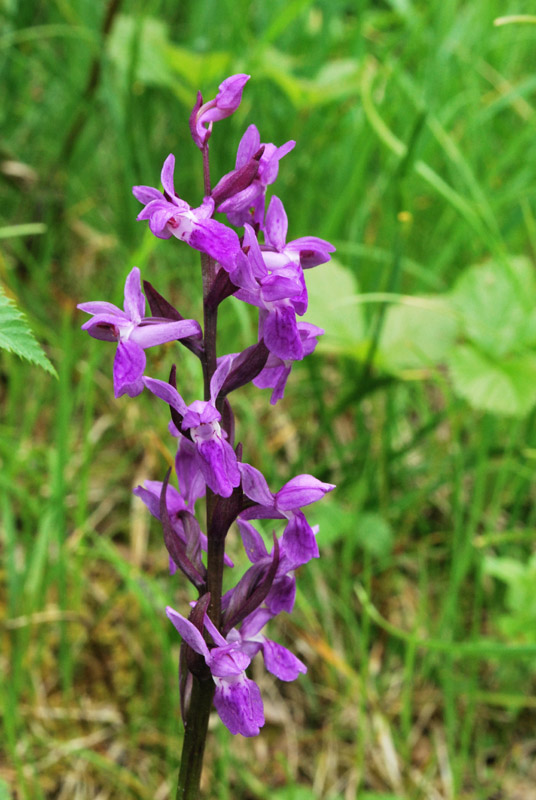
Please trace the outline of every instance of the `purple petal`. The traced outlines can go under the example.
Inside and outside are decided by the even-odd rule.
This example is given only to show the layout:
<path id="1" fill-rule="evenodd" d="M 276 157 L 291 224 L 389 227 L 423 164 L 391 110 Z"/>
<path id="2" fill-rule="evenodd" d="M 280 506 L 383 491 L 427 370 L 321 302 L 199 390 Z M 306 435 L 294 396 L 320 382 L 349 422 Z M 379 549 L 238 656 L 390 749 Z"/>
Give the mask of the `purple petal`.
<path id="1" fill-rule="evenodd" d="M 111 314 L 97 314 L 91 319 L 86 321 L 81 327 L 81 329 L 87 331 L 90 336 L 97 339 L 107 341 L 118 341 L 121 337 L 121 331 L 130 327 L 131 323 Z"/>
<path id="2" fill-rule="evenodd" d="M 169 198 L 175 198 L 174 181 L 173 179 L 175 163 L 175 158 L 173 154 L 169 154 L 163 165 L 161 173 L 161 182 L 163 187 Z"/>
<path id="3" fill-rule="evenodd" d="M 231 369 L 233 362 L 233 357 L 229 355 L 218 359 L 218 365 L 210 381 L 210 399 L 212 404 L 215 405 L 217 398 L 224 383 Z"/>
<path id="4" fill-rule="evenodd" d="M 133 195 L 142 203 L 145 205 L 149 204 L 152 200 L 162 199 L 162 195 L 160 191 L 153 187 L 141 185 L 137 186 L 133 186 L 132 191 Z"/>
<path id="5" fill-rule="evenodd" d="M 141 282 L 140 271 L 138 267 L 134 267 L 126 278 L 124 293 L 124 310 L 129 319 L 133 322 L 139 322 L 145 313 L 145 298 L 141 290 Z"/>
<path id="6" fill-rule="evenodd" d="M 118 398 L 124 394 L 134 397 L 140 394 L 143 390 L 143 374 L 146 363 L 146 358 L 143 349 L 136 342 L 128 341 L 119 341 L 113 367 L 114 391 L 115 397 Z"/>
<path id="7" fill-rule="evenodd" d="M 187 412 L 187 407 L 184 401 L 175 388 L 168 383 L 157 379 L 148 378 L 144 378 L 144 383 L 150 391 L 158 397 L 163 400 L 176 410 L 183 416 Z"/>
<path id="8" fill-rule="evenodd" d="M 113 304 L 105 301 L 92 301 L 84 303 L 78 304 L 77 308 L 86 313 L 94 315 L 106 315 L 112 318 L 117 317 L 121 320 L 128 321 L 129 317 L 123 311 Z"/>
<path id="9" fill-rule="evenodd" d="M 282 269 L 273 273 L 262 281 L 262 296 L 266 302 L 274 302 L 285 299 L 294 297 L 301 294 L 303 290 L 302 284 L 294 269 Z"/>
<path id="10" fill-rule="evenodd" d="M 297 565 L 305 564 L 313 558 L 319 557 L 319 552 L 313 528 L 312 529 L 302 512 L 296 512 L 289 521 L 285 529 L 283 536 L 283 544 L 288 557 Z"/>
<path id="11" fill-rule="evenodd" d="M 205 660 L 209 655 L 209 650 L 200 631 L 187 619 L 181 615 L 172 608 L 168 606 L 166 609 L 166 614 L 185 642 L 194 650 L 205 657 Z"/>
<path id="12" fill-rule="evenodd" d="M 275 355 L 284 360 L 301 360 L 303 357 L 303 346 L 297 328 L 294 308 L 289 305 L 277 307 L 267 315 L 263 329 L 263 338 L 268 349 Z"/>
<path id="13" fill-rule="evenodd" d="M 283 681 L 292 681 L 296 679 L 300 673 L 306 673 L 307 669 L 305 665 L 285 647 L 266 638 L 263 644 L 263 652 L 265 664 L 267 670 Z"/>
<path id="14" fill-rule="evenodd" d="M 275 405 L 277 401 L 283 398 L 287 380 L 291 372 L 291 365 L 286 365 L 285 362 L 272 355 L 275 363 L 273 365 L 267 362 L 267 364 L 257 377 L 252 380 L 253 384 L 259 388 L 272 388 L 273 390 L 270 401 L 271 405 Z"/>
<path id="15" fill-rule="evenodd" d="M 285 248 L 286 251 L 299 253 L 301 265 L 303 269 L 311 268 L 327 262 L 331 259 L 330 253 L 335 252 L 335 247 L 327 241 L 319 238 L 310 236 L 299 238 L 288 243 Z"/>
<path id="16" fill-rule="evenodd" d="M 285 245 L 288 227 L 288 219 L 283 205 L 280 199 L 274 195 L 271 199 L 266 216 L 265 225 L 266 243 L 275 247 L 277 251 L 282 251 Z"/>
<path id="17" fill-rule="evenodd" d="M 268 608 L 258 608 L 244 620 L 240 629 L 240 635 L 244 641 L 256 636 L 262 629 L 273 617 L 273 615 Z M 261 648 L 257 647 L 257 652 Z"/>
<path id="18" fill-rule="evenodd" d="M 239 463 L 238 466 L 242 479 L 242 488 L 247 497 L 259 504 L 269 506 L 274 504 L 274 496 L 270 490 L 265 478 L 259 470 L 246 463 Z"/>
<path id="19" fill-rule="evenodd" d="M 200 442 L 197 446 L 202 459 L 200 466 L 207 485 L 217 494 L 223 497 L 230 497 L 233 491 L 240 483 L 240 474 L 238 470 L 236 455 L 230 445 L 224 439 L 216 437 L 215 438 Z"/>
<path id="20" fill-rule="evenodd" d="M 200 457 L 195 445 L 185 437 L 181 436 L 178 447 L 175 462 L 175 468 L 181 493 L 191 510 L 195 504 L 196 500 L 205 495 L 206 491 L 206 484 L 199 467 L 199 461 Z"/>
<path id="21" fill-rule="evenodd" d="M 227 116 L 236 111 L 241 101 L 243 89 L 246 83 L 252 76 L 245 74 L 237 74 L 229 77 L 220 84 L 218 93 L 216 97 L 217 107 L 223 111 L 225 111 Z"/>
<path id="22" fill-rule="evenodd" d="M 261 176 L 261 168 L 259 171 L 260 178 L 265 186 L 273 184 L 277 178 L 279 166 L 279 161 L 294 148 L 296 142 L 291 140 L 277 148 L 272 144 L 266 145 L 265 151 L 260 163 L 263 167 Z"/>
<path id="23" fill-rule="evenodd" d="M 152 323 L 149 319 L 146 324 L 139 326 L 133 330 L 129 338 L 137 343 L 143 348 L 154 346 L 192 336 L 197 336 L 201 334 L 201 329 L 198 322 L 194 320 L 187 320 L 157 323 Z"/>
<path id="24" fill-rule="evenodd" d="M 263 559 L 268 558 L 268 552 L 261 535 L 257 531 L 249 522 L 239 519 L 238 518 L 237 522 L 244 547 L 249 560 L 254 563 Z"/>
<path id="25" fill-rule="evenodd" d="M 188 244 L 194 248 L 209 255 L 221 264 L 226 269 L 232 269 L 235 265 L 237 255 L 240 250 L 240 244 L 238 236 L 235 231 L 223 224 L 213 219 L 201 219 L 193 228 L 188 237 Z"/>
<path id="26" fill-rule="evenodd" d="M 256 278 L 261 279 L 267 276 L 268 272 L 263 257 L 257 238 L 253 229 L 249 224 L 244 224 L 244 235 L 243 242 L 244 248 L 249 248 L 248 257 L 254 274 Z"/>
<path id="27" fill-rule="evenodd" d="M 245 165 L 255 154 L 259 150 L 260 144 L 260 135 L 258 130 L 254 124 L 251 124 L 244 133 L 238 147 L 236 162 L 235 166 L 237 169 Z"/>
<path id="28" fill-rule="evenodd" d="M 322 482 L 317 479 L 313 476 L 308 474 L 302 474 L 288 481 L 277 493 L 275 497 L 277 507 L 281 510 L 288 510 L 297 509 L 319 500 L 327 493 L 334 489 L 335 485 Z"/>
<path id="29" fill-rule="evenodd" d="M 249 656 L 234 644 L 226 644 L 226 647 L 216 647 L 211 650 L 206 660 L 213 676 L 222 678 L 239 675 L 249 666 L 251 660 Z"/>
<path id="30" fill-rule="evenodd" d="M 215 677 L 216 690 L 214 698 L 214 704 L 221 720 L 233 735 L 239 733 L 246 737 L 257 736 L 264 723 L 263 705 L 259 687 L 243 674 L 242 675 L 225 679 Z"/>
<path id="31" fill-rule="evenodd" d="M 160 499 L 163 483 L 159 481 L 154 481 L 146 480 L 145 487 L 139 486 L 133 490 L 133 494 L 140 498 L 144 503 L 150 512 L 156 519 L 160 519 Z M 166 506 L 170 517 L 181 511 L 187 510 L 185 503 L 179 492 L 172 486 L 168 484 L 166 494 Z"/>
<path id="32" fill-rule="evenodd" d="M 283 575 L 282 577 L 275 580 L 269 593 L 265 599 L 265 603 L 272 615 L 276 615 L 284 611 L 291 613 L 294 606 L 296 594 L 296 582 L 293 575 Z"/>

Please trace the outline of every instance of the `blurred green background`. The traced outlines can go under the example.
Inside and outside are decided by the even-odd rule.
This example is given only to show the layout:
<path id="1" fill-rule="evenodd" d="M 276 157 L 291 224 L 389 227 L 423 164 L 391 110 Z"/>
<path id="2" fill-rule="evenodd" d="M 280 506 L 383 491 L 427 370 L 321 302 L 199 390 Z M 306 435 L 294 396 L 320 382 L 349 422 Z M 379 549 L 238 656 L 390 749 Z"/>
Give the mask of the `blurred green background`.
<path id="1" fill-rule="evenodd" d="M 282 163 L 275 191 L 288 209 L 290 238 L 317 234 L 338 246 L 335 262 L 309 272 L 310 320 L 327 329 L 315 355 L 295 366 L 283 402 L 270 408 L 268 391 L 237 392 L 234 405 L 246 460 L 262 468 L 274 489 L 301 471 L 337 483 L 338 489 L 307 515 L 319 528 L 320 559 L 300 570 L 296 612 L 272 624 L 270 634 L 306 660 L 309 674 L 285 685 L 254 667 L 265 701 L 267 724 L 257 740 L 235 738 L 217 721 L 208 746 L 203 784 L 206 798 L 288 800 L 437 800 L 530 800 L 535 797 L 536 587 L 534 468 L 536 457 L 536 121 L 535 26 L 529 18 L 496 25 L 498 16 L 531 13 L 533 3 L 507 0 L 383 0 L 161 1 L 5 0 L 0 13 L 0 286 L 24 313 L 59 374 L 58 379 L 2 350 L 0 357 L 1 568 L 0 799 L 172 798 L 181 742 L 177 680 L 178 638 L 162 612 L 168 602 L 183 609 L 190 596 L 182 580 L 169 578 L 161 534 L 130 490 L 145 479 L 161 479 L 173 455 L 165 415 L 157 416 L 151 397 L 113 399 L 112 348 L 81 333 L 76 303 L 100 298 L 120 303 L 125 276 L 134 265 L 188 317 L 200 315 L 200 283 L 197 256 L 180 243 L 156 240 L 136 218 L 140 206 L 130 193 L 132 184 L 157 185 L 164 157 L 176 154 L 176 191 L 194 206 L 202 199 L 202 168 L 186 122 L 198 88 L 208 100 L 226 76 L 240 71 L 251 74 L 239 112 L 214 126 L 211 149 L 213 179 L 233 168 L 237 145 L 245 127 L 254 121 L 264 142 L 298 141 Z M 150 375 L 163 378 L 176 360 L 181 391 L 193 400 L 201 378 L 189 353 L 164 346 L 150 353 Z M 255 319 L 238 303 L 228 299 L 222 308 L 220 353 L 248 346 L 255 336 Z M 233 532 L 228 540 L 239 570 L 246 566 Z"/>

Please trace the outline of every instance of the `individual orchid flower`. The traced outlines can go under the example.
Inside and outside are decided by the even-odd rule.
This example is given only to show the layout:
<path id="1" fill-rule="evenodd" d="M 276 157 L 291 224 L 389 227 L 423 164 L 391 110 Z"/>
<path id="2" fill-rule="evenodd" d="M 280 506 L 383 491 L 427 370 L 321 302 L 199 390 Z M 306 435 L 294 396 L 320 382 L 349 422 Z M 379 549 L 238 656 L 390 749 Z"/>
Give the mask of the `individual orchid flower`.
<path id="1" fill-rule="evenodd" d="M 218 262 L 226 269 L 234 269 L 236 257 L 240 250 L 240 245 L 237 233 L 225 225 L 211 218 L 214 212 L 214 202 L 210 197 L 206 197 L 198 208 L 192 208 L 175 194 L 173 175 L 176 158 L 171 153 L 165 160 L 161 174 L 161 182 L 164 189 L 163 193 L 155 188 L 146 186 L 133 186 L 133 195 L 145 206 L 137 217 L 138 220 L 148 219 L 150 229 L 155 236 L 164 239 L 174 236 L 199 251 L 207 254 Z"/>
<path id="2" fill-rule="evenodd" d="M 253 384 L 259 388 L 272 388 L 273 390 L 270 401 L 271 405 L 275 405 L 277 401 L 283 398 L 287 380 L 290 374 L 294 361 L 289 359 L 284 360 L 270 352 L 264 367 L 256 377 L 252 379 Z M 310 323 L 298 321 L 296 326 L 302 343 L 304 357 L 313 353 L 317 343 L 317 337 L 324 334 L 324 330 Z"/>
<path id="3" fill-rule="evenodd" d="M 227 498 L 240 483 L 240 475 L 236 455 L 230 444 L 226 441 L 227 434 L 220 425 L 221 415 L 216 408 L 216 400 L 231 367 L 232 359 L 228 357 L 221 360 L 210 382 L 210 401 L 197 400 L 188 406 L 175 388 L 168 383 L 153 378 L 145 378 L 144 382 L 148 389 L 166 402 L 182 417 L 181 430 L 188 433 L 197 449 L 199 468 L 207 485 L 217 494 Z"/>
<path id="4" fill-rule="evenodd" d="M 264 151 L 260 159 L 257 175 L 249 186 L 226 200 L 218 206 L 218 211 L 226 214 L 229 221 L 232 225 L 240 226 L 247 222 L 258 225 L 262 227 L 264 222 L 265 200 L 267 186 L 273 184 L 277 178 L 280 160 L 294 148 L 296 142 L 291 140 L 278 147 L 271 143 L 261 145 L 259 131 L 253 123 L 248 127 L 239 144 L 235 166 L 237 170 L 243 167 L 252 159 L 262 146 Z"/>
<path id="5" fill-rule="evenodd" d="M 229 77 L 220 84 L 216 98 L 203 104 L 202 93 L 198 92 L 197 101 L 192 111 L 189 122 L 192 136 L 195 144 L 202 150 L 208 141 L 212 131 L 212 123 L 230 116 L 237 110 L 241 102 L 243 89 L 250 76 L 246 74 L 237 74 Z"/>
<path id="6" fill-rule="evenodd" d="M 126 278 L 124 293 L 124 311 L 109 302 L 99 301 L 83 303 L 76 306 L 81 310 L 92 315 L 92 319 L 85 322 L 81 327 L 94 338 L 107 341 L 116 341 L 118 345 L 113 368 L 114 393 L 116 398 L 126 394 L 133 398 L 143 391 L 142 379 L 146 364 L 145 348 L 192 336 L 201 337 L 201 330 L 198 322 L 194 320 L 172 321 L 157 317 L 145 317 L 145 298 L 141 290 L 140 271 L 138 267 L 134 267 Z"/>
<path id="7" fill-rule="evenodd" d="M 241 646 L 239 641 L 227 641 L 218 631 L 205 614 L 203 622 L 216 646 L 210 649 L 201 633 L 195 625 L 168 605 L 166 614 L 183 639 L 194 651 L 202 656 L 210 670 L 215 686 L 214 704 L 221 720 L 234 736 L 237 732 L 246 737 L 257 736 L 264 723 L 263 704 L 259 689 L 255 682 L 247 678 L 245 670 L 252 659 Z"/>
<path id="8" fill-rule="evenodd" d="M 308 672 L 305 664 L 285 647 L 268 638 L 260 632 L 266 624 L 274 615 L 269 609 L 259 608 L 245 619 L 239 629 L 233 629 L 227 634 L 226 641 L 230 643 L 236 643 L 242 652 L 246 653 L 251 659 L 261 650 L 263 655 L 266 669 L 282 681 L 289 682 L 295 680 L 299 674 Z"/>
<path id="9" fill-rule="evenodd" d="M 166 489 L 166 506 L 172 528 L 180 540 L 185 546 L 189 544 L 185 529 L 182 516 L 185 512 L 190 514 L 190 522 L 195 521 L 193 517 L 193 508 L 187 506 L 182 495 L 175 487 L 168 485 Z M 161 521 L 160 500 L 163 486 L 163 482 L 147 480 L 144 486 L 139 485 L 133 490 L 133 494 L 141 499 L 153 517 Z M 196 525 L 201 550 L 207 552 L 207 536 L 199 530 L 200 526 Z M 169 569 L 171 575 L 175 574 L 178 566 L 169 555 Z M 232 568 L 234 565 L 231 559 L 225 554 L 224 563 Z"/>
<path id="10" fill-rule="evenodd" d="M 234 295 L 239 299 L 260 308 L 259 323 L 259 339 L 263 338 L 268 350 L 282 360 L 300 360 L 305 356 L 302 341 L 297 327 L 296 312 L 293 303 L 293 298 L 301 295 L 303 291 L 301 268 L 297 265 L 290 262 L 276 271 L 270 272 L 264 262 L 262 253 L 252 228 L 246 222 L 243 244 L 247 251 L 247 257 L 251 265 L 251 271 L 256 280 L 255 290 L 241 288 Z"/>
<path id="11" fill-rule="evenodd" d="M 327 493 L 333 490 L 336 486 L 321 481 L 308 474 L 299 475 L 289 481 L 275 494 L 271 492 L 265 479 L 261 472 L 248 464 L 240 463 L 239 468 L 242 478 L 242 488 L 245 495 L 254 501 L 255 505 L 244 510 L 240 515 L 241 520 L 262 519 L 288 519 L 283 536 L 282 542 L 289 559 L 296 565 L 307 563 L 310 559 L 318 557 L 319 553 L 314 528 L 310 526 L 301 508 L 319 500 Z"/>
<path id="12" fill-rule="evenodd" d="M 283 543 L 279 541 L 279 558 L 273 582 L 263 602 L 274 616 L 282 611 L 290 613 L 294 606 L 296 591 L 296 584 L 294 571 L 300 564 L 293 561 L 289 558 Z M 254 565 L 261 565 L 267 570 L 273 562 L 273 553 L 269 553 L 264 542 L 263 538 L 250 522 L 239 518 L 237 522 L 243 545 L 249 560 Z M 222 607 L 226 608 L 235 589 L 230 589 L 222 600 Z"/>
<path id="13" fill-rule="evenodd" d="M 304 269 L 311 268 L 330 261 L 331 255 L 335 250 L 334 246 L 326 240 L 312 236 L 301 237 L 287 243 L 288 219 L 283 204 L 275 194 L 271 199 L 266 215 L 264 231 L 265 239 L 265 245 L 261 246 L 265 263 L 269 269 L 276 269 L 281 265 L 285 265 L 290 261 L 297 263 Z"/>

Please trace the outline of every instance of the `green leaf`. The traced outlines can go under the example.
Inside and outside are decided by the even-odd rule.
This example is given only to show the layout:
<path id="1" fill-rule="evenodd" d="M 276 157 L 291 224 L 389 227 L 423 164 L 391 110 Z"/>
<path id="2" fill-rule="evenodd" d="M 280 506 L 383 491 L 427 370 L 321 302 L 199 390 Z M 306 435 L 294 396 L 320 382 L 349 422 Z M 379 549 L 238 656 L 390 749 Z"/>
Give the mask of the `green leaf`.
<path id="1" fill-rule="evenodd" d="M 355 511 L 341 507 L 337 502 L 330 502 L 330 500 L 324 500 L 323 503 L 315 507 L 313 512 L 311 518 L 314 523 L 319 525 L 319 530 L 318 539 L 320 548 L 331 545 L 337 542 L 345 540 L 349 535 L 353 537 L 356 524 L 356 518 Z"/>
<path id="2" fill-rule="evenodd" d="M 449 360 L 450 373 L 456 393 L 466 399 L 475 409 L 512 417 L 524 417 L 536 403 L 536 354 L 532 353 L 496 360 L 471 345 L 459 345 L 450 353 Z"/>
<path id="3" fill-rule="evenodd" d="M 0 779 L 0 800 L 9 800 L 12 796 L 10 788 L 8 784 L 2 779 Z"/>
<path id="4" fill-rule="evenodd" d="M 23 314 L 18 310 L 14 304 L 5 294 L 0 286 L 0 347 L 21 357 L 41 367 L 51 374 L 57 377 L 55 369 L 36 340 Z"/>
<path id="5" fill-rule="evenodd" d="M 408 303 L 393 305 L 387 309 L 379 345 L 378 359 L 381 366 L 389 371 L 396 372 L 407 369 L 420 369 L 436 365 L 444 361 L 455 342 L 458 329 L 458 322 L 451 304 L 445 297 L 415 297 Z"/>
<path id="6" fill-rule="evenodd" d="M 460 314 L 464 333 L 468 339 L 489 355 L 498 358 L 521 351 L 527 346 L 536 342 L 536 281 L 533 269 L 528 259 L 523 257 L 513 257 L 507 264 L 494 261 L 468 268 L 458 280 L 451 294 L 453 304 Z"/>
<path id="7" fill-rule="evenodd" d="M 391 552 L 394 538 L 392 529 L 388 522 L 381 516 L 376 513 L 364 513 L 358 517 L 355 532 L 355 541 L 366 551 L 376 557 L 381 557 L 387 555 Z"/>
<path id="8" fill-rule="evenodd" d="M 118 15 L 107 43 L 109 57 L 123 81 L 136 81 L 146 86 L 162 86 L 174 89 L 176 81 L 167 59 L 167 52 L 170 45 L 168 37 L 168 26 L 160 20 L 151 17 L 137 18 L 127 15 Z"/>
<path id="9" fill-rule="evenodd" d="M 359 290 L 357 282 L 353 274 L 337 262 L 333 260 L 307 272 L 307 284 L 309 303 L 306 320 L 323 328 L 327 333 L 320 339 L 319 348 L 325 352 L 335 352 L 358 356 L 365 339 L 365 325 L 362 307 L 359 301 Z"/>
<path id="10" fill-rule="evenodd" d="M 257 78 L 261 74 L 270 79 L 286 94 L 296 109 L 311 109 L 341 101 L 346 98 L 357 94 L 359 81 L 362 70 L 360 63 L 355 59 L 335 59 L 324 65 L 313 79 L 299 77 L 292 72 L 296 61 L 284 53 L 271 47 L 266 47 L 259 53 L 259 64 L 256 73 Z"/>

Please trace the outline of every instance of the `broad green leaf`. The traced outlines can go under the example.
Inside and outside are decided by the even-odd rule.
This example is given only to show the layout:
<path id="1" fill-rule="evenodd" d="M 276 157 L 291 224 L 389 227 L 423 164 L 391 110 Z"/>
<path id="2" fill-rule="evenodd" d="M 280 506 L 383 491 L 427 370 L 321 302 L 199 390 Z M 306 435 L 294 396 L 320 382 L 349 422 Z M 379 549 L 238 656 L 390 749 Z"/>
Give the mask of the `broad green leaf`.
<path id="1" fill-rule="evenodd" d="M 392 305 L 387 309 L 381 335 L 378 354 L 380 365 L 389 371 L 396 372 L 400 370 L 426 368 L 443 362 L 454 344 L 458 329 L 458 322 L 452 306 L 447 299 L 442 297 L 428 298 L 417 298 L 411 298 L 411 304 Z"/>
<path id="2" fill-rule="evenodd" d="M 353 536 L 356 525 L 356 514 L 354 510 L 343 508 L 339 503 L 324 500 L 322 504 L 315 506 L 314 513 L 314 520 L 311 514 L 311 518 L 314 523 L 319 525 L 318 541 L 320 549 L 346 539 L 348 536 Z"/>
<path id="3" fill-rule="evenodd" d="M 513 258 L 506 264 L 493 261 L 468 268 L 458 280 L 451 294 L 453 304 L 460 314 L 464 333 L 469 340 L 491 356 L 499 358 L 522 351 L 529 344 L 534 344 L 536 337 L 536 281 L 533 269 L 528 259 L 522 257 Z"/>
<path id="4" fill-rule="evenodd" d="M 24 316 L 4 293 L 0 286 L 0 348 L 14 353 L 20 357 L 41 367 L 51 374 L 57 376 L 53 366 L 36 340 Z"/>
<path id="5" fill-rule="evenodd" d="M 376 513 L 363 513 L 358 518 L 356 522 L 355 533 L 355 540 L 364 550 L 377 557 L 381 557 L 387 555 L 391 552 L 394 537 L 392 529 L 388 522 L 380 515 Z"/>
<path id="6" fill-rule="evenodd" d="M 362 307 L 359 301 L 359 290 L 357 281 L 352 273 L 334 260 L 307 271 L 306 279 L 309 298 L 309 304 L 306 320 L 323 328 L 327 333 L 320 338 L 319 346 L 323 351 L 337 352 L 357 356 L 365 338 L 365 325 Z"/>
<path id="7" fill-rule="evenodd" d="M 465 399 L 476 409 L 502 415 L 520 417 L 526 415 L 536 403 L 536 353 L 528 353 L 518 356 L 496 360 L 471 345 L 458 345 L 451 353 L 448 360 L 451 378 L 456 392 Z"/>
<path id="8" fill-rule="evenodd" d="M 519 580 L 524 572 L 524 565 L 519 561 L 512 558 L 487 556 L 484 560 L 483 565 L 484 573 L 507 583 L 511 583 Z"/>
<path id="9" fill-rule="evenodd" d="M 166 58 L 166 54 L 168 46 L 168 29 L 166 23 L 151 17 L 146 17 L 138 19 L 127 15 L 119 15 L 115 21 L 107 43 L 110 58 L 124 79 L 129 77 L 147 86 L 174 86 L 175 80 Z"/>
<path id="10" fill-rule="evenodd" d="M 288 97 L 296 109 L 310 109 L 320 106 L 334 103 L 357 93 L 361 70 L 359 62 L 355 59 L 335 59 L 324 65 L 312 79 L 299 77 L 293 73 L 292 69 L 295 62 L 285 54 L 271 47 L 267 47 L 261 52 L 258 69 L 256 73 L 257 77 L 261 74 L 271 79 Z"/>

